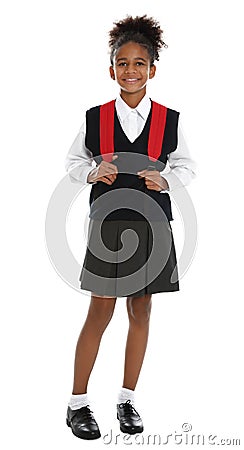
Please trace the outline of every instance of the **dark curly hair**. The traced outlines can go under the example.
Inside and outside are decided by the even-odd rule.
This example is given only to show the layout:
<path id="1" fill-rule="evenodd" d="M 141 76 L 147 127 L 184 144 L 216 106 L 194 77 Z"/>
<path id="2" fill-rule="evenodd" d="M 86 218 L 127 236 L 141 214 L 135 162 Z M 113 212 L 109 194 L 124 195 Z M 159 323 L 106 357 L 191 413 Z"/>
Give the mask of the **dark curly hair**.
<path id="1" fill-rule="evenodd" d="M 133 17 L 127 15 L 125 19 L 118 22 L 114 22 L 115 27 L 109 32 L 110 61 L 113 66 L 113 59 L 118 49 L 124 44 L 130 41 L 135 42 L 145 47 L 148 51 L 152 66 L 155 60 L 159 60 L 159 52 L 162 47 L 168 47 L 162 39 L 163 30 L 161 30 L 159 23 L 151 17 L 147 17 L 147 15 Z"/>

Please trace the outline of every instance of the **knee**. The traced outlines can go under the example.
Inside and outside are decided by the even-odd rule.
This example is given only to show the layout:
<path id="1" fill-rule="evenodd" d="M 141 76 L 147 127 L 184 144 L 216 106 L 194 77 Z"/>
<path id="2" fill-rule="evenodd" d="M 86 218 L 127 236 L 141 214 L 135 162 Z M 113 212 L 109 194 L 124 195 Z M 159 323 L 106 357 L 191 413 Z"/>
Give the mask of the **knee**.
<path id="1" fill-rule="evenodd" d="M 129 297 L 127 300 L 127 310 L 130 323 L 136 325 L 140 326 L 144 326 L 147 325 L 150 319 L 151 309 L 151 296 L 147 296 L 138 298 L 134 297 Z"/>
<path id="2" fill-rule="evenodd" d="M 109 323 L 113 315 L 115 304 L 115 299 L 105 298 L 100 298 L 94 299 L 94 297 L 91 301 L 89 309 L 89 315 L 92 320 L 96 323 L 105 326 Z"/>

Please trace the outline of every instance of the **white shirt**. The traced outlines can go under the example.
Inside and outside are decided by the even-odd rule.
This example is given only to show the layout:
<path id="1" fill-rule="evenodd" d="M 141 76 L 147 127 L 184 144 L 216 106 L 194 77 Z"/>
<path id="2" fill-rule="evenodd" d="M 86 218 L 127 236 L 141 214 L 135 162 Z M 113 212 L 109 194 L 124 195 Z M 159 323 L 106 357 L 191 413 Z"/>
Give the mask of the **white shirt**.
<path id="1" fill-rule="evenodd" d="M 195 176 L 196 163 L 191 157 L 185 140 L 179 114 L 178 133 L 178 144 L 176 150 L 172 152 L 168 155 L 168 162 L 169 168 L 167 166 L 159 174 L 168 181 L 169 189 L 158 191 L 161 193 L 169 192 L 179 187 L 188 185 Z M 69 173 L 71 182 L 85 184 L 94 184 L 97 182 L 88 183 L 87 178 L 90 172 L 95 169 L 97 165 L 93 158 L 93 153 L 85 146 L 86 126 L 86 120 L 84 120 L 76 138 L 71 147 L 65 159 L 65 170 Z M 119 95 L 116 99 L 115 105 L 117 114 L 123 130 L 130 141 L 133 142 L 142 132 L 151 108 L 151 100 L 146 94 L 134 110 L 129 107 Z"/>

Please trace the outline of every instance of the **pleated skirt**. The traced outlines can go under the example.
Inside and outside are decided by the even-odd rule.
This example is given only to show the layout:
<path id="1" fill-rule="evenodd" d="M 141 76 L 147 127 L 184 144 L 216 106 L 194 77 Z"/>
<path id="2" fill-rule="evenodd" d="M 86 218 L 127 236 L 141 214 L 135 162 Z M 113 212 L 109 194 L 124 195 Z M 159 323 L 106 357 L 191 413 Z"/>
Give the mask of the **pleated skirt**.
<path id="1" fill-rule="evenodd" d="M 178 291 L 179 287 L 177 260 L 172 230 L 169 220 L 150 222 L 142 220 L 135 221 L 129 220 L 99 220 L 89 219 L 87 247 L 79 279 L 80 283 L 80 288 L 100 297 L 124 297 L 129 296 L 138 297 L 154 293 Z"/>

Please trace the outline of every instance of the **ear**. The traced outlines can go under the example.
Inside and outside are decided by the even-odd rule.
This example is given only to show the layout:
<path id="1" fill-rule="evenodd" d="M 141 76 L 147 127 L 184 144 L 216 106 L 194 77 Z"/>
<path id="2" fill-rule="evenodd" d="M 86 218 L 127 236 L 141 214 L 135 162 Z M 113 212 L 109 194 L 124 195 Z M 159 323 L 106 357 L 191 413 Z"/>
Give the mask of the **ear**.
<path id="1" fill-rule="evenodd" d="M 109 68 L 110 76 L 114 81 L 115 79 L 115 73 L 113 67 L 114 66 L 110 66 Z"/>
<path id="2" fill-rule="evenodd" d="M 153 78 L 155 76 L 156 70 L 156 66 L 153 64 L 154 65 L 150 66 L 149 77 L 149 79 Z"/>

